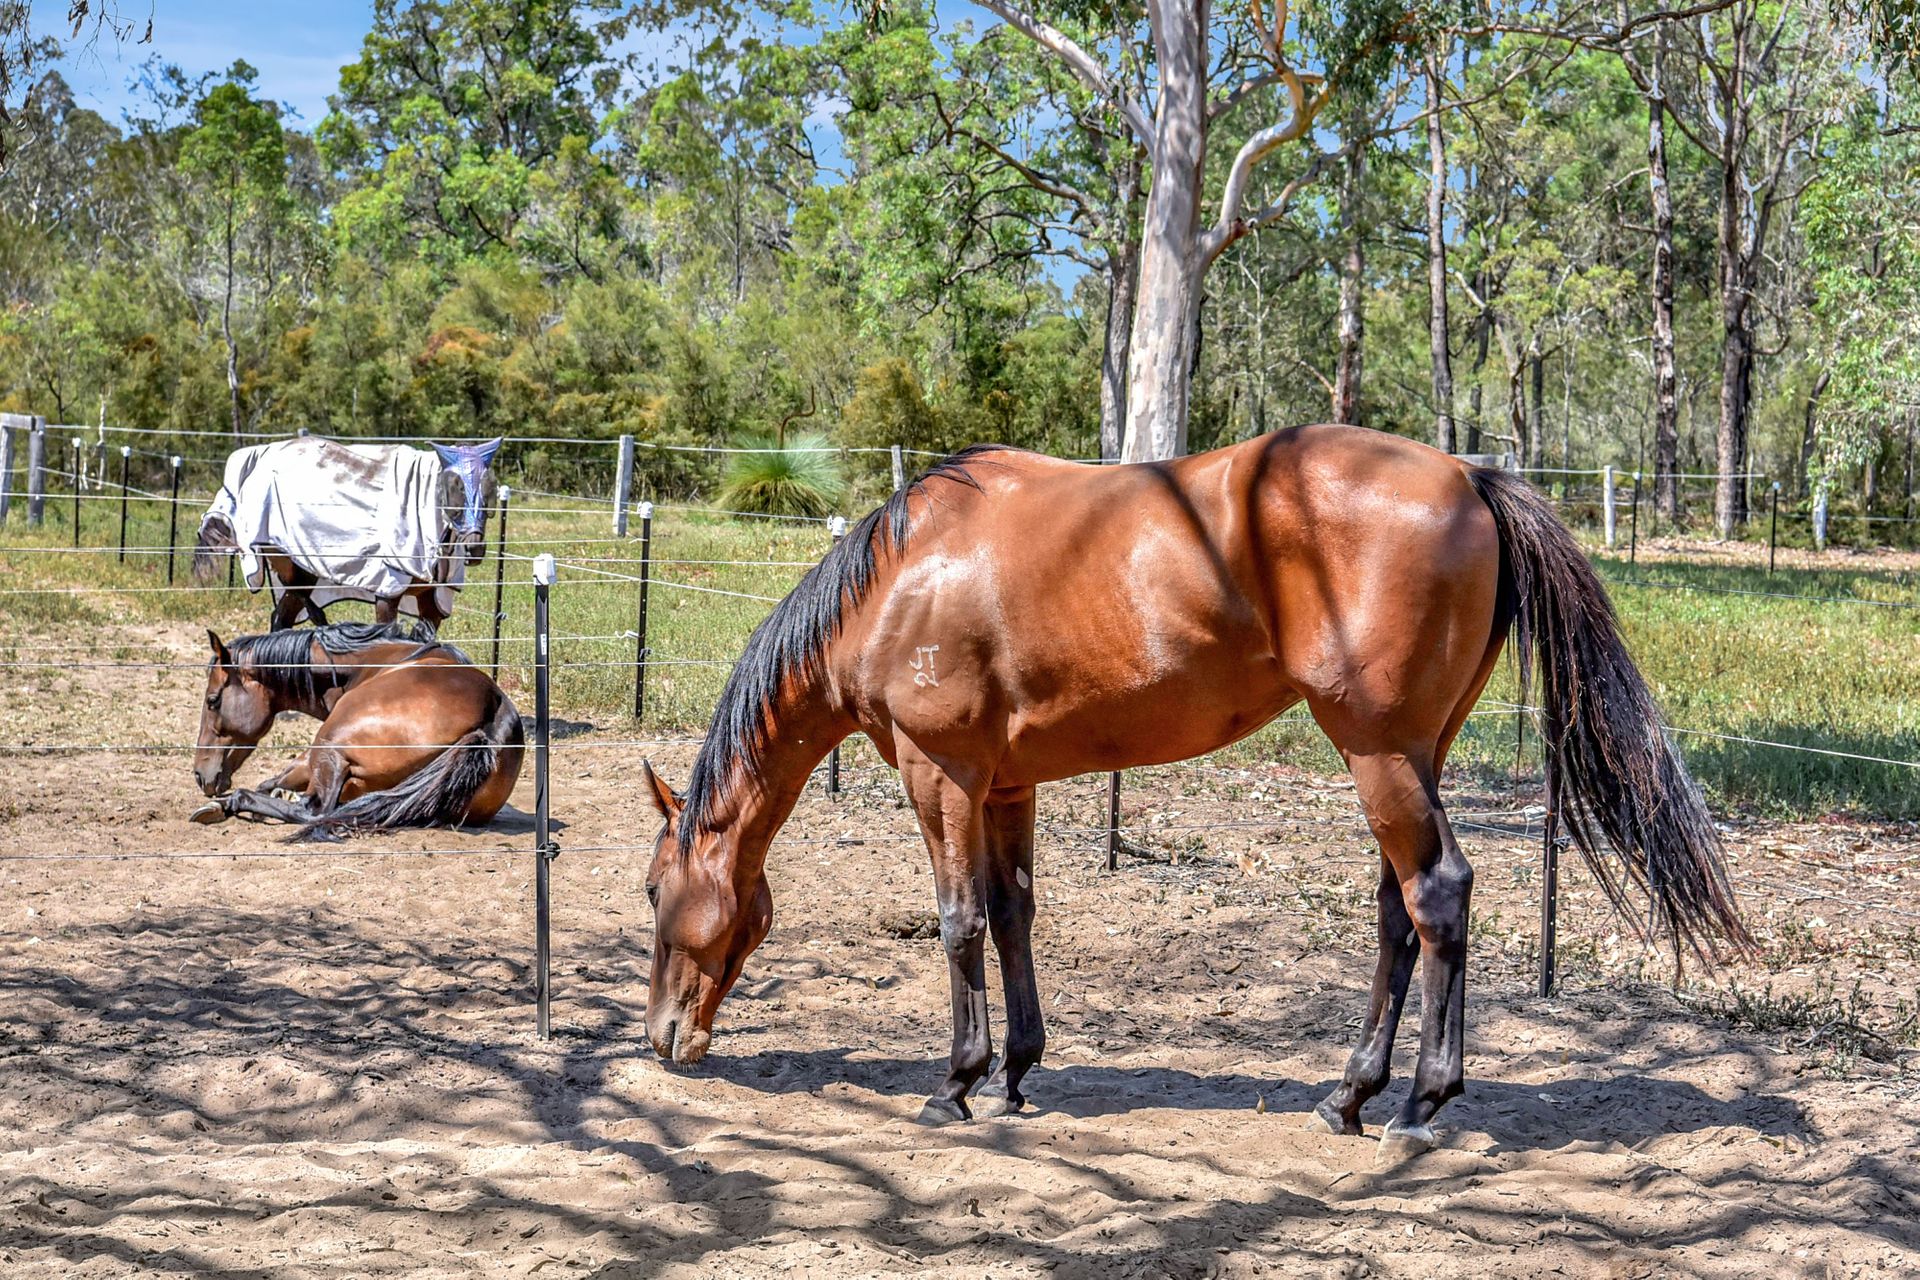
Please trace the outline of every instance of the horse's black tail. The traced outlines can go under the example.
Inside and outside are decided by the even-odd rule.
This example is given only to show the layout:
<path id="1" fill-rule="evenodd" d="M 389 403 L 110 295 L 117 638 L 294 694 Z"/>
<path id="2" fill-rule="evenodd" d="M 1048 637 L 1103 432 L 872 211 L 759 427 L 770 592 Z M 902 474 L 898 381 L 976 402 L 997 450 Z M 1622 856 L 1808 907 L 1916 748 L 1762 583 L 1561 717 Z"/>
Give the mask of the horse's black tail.
<path id="1" fill-rule="evenodd" d="M 504 693 L 500 693 L 494 715 L 488 724 L 465 735 L 396 787 L 364 795 L 305 825 L 292 839 L 299 841 L 329 841 L 372 830 L 414 826 L 455 826 L 465 821 L 471 801 L 493 774 L 503 749 L 519 747 L 524 741 L 523 725 L 517 709 Z"/>
<path id="2" fill-rule="evenodd" d="M 1547 501 L 1518 475 L 1475 467 L 1469 480 L 1493 514 L 1501 545 L 1502 596 L 1511 606 L 1522 703 L 1537 676 L 1549 792 L 1559 798 L 1560 820 L 1617 909 L 1625 910 L 1628 883 L 1647 890 L 1653 905 L 1652 927 L 1710 960 L 1716 935 L 1741 951 L 1751 946 L 1724 869 L 1722 843 L 1701 795 L 1662 726 L 1659 709 L 1624 645 L 1611 603 L 1592 565 Z M 1616 856 L 1607 858 L 1601 837 Z"/>
<path id="3" fill-rule="evenodd" d="M 229 522 L 223 516 L 210 516 L 203 521 L 198 534 L 192 560 L 192 573 L 195 581 L 202 586 L 212 583 L 219 574 L 225 560 L 238 552 L 237 539 Z"/>

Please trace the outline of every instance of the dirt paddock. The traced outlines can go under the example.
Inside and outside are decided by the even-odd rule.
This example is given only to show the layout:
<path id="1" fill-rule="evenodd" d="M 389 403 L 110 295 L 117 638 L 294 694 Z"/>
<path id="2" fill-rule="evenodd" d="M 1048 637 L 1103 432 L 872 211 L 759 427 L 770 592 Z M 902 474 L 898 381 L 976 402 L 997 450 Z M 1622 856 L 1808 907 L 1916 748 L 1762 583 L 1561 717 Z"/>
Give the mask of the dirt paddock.
<path id="1" fill-rule="evenodd" d="M 1497 823 L 1463 840 L 1478 869 L 1469 993 L 1468 1092 L 1442 1112 L 1443 1150 L 1378 1168 L 1375 1141 L 1309 1133 L 1303 1119 L 1338 1074 L 1357 1026 L 1371 965 L 1373 852 L 1342 781 L 1271 768 L 1169 776 L 1129 791 L 1129 806 L 1182 830 L 1218 821 L 1221 833 L 1150 839 L 1112 875 L 1084 831 L 1100 805 L 1093 781 L 1063 784 L 1043 803 L 1036 946 L 1051 1042 L 1027 1114 L 932 1131 L 911 1122 L 941 1072 L 949 1029 L 944 956 L 931 930 L 931 882 L 890 775 L 864 759 L 839 803 L 810 792 L 773 859 L 775 928 L 721 1014 L 711 1058 L 692 1070 L 663 1069 L 643 1039 L 650 918 L 641 887 L 653 821 L 639 801 L 625 725 L 574 725 L 556 757 L 555 1037 L 532 1038 L 530 775 L 495 831 L 382 836 L 304 856 L 40 861 L 47 853 L 284 853 L 273 827 L 187 824 L 196 796 L 180 755 L 69 753 L 10 757 L 0 799 L 0 890 L 0 1276 L 861 1275 L 1895 1276 L 1920 1270 L 1920 1112 L 1909 1053 L 1866 1030 L 1841 1043 L 1853 1008 L 1894 1009 L 1914 994 L 1915 928 L 1897 888 L 1920 861 L 1913 830 L 1737 822 L 1729 837 L 1768 960 L 1676 994 L 1571 872 L 1565 913 L 1567 982 L 1551 1001 L 1533 995 L 1535 842 Z M 122 731 L 190 740 L 197 706 L 157 683 L 115 691 Z M 75 672 L 29 681 L 6 698 L 43 709 L 22 740 L 59 741 L 65 706 L 105 692 Z M 1838 980 L 1835 1021 L 1728 1017 L 1734 980 L 1777 1010 Z M 1871 859 L 1873 911 L 1800 892 L 1774 917 L 1765 907 Z M 1416 995 L 1389 1092 L 1366 1115 L 1375 1130 L 1407 1087 Z M 244 776 L 258 778 L 303 732 L 290 724 Z M 1510 796 L 1456 793 L 1456 812 L 1506 808 Z M 670 779 L 686 778 L 689 747 L 655 749 Z"/>

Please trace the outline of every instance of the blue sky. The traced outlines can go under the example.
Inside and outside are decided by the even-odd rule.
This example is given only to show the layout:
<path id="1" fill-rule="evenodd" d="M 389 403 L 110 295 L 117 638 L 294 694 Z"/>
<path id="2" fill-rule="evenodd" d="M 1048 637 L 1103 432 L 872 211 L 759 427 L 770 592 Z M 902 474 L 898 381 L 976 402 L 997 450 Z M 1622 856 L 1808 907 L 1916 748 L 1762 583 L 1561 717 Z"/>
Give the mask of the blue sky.
<path id="1" fill-rule="evenodd" d="M 120 11 L 142 29 L 150 13 L 154 22 L 152 44 L 119 44 L 105 36 L 90 49 L 78 50 L 63 60 L 62 70 L 82 103 L 115 120 L 137 97 L 129 86 L 142 63 L 155 54 L 193 74 L 223 70 L 241 57 L 258 69 L 261 92 L 291 109 L 295 125 L 309 130 L 326 114 L 326 96 L 336 88 L 340 68 L 356 59 L 373 14 L 371 0 L 314 0 L 310 3 L 288 3 L 283 0 L 118 0 Z M 64 35 L 67 0 L 33 0 L 32 10 L 36 31 Z M 995 22 L 991 15 L 964 0 L 939 0 L 938 11 L 943 26 L 966 20 L 983 27 Z"/>
<path id="2" fill-rule="evenodd" d="M 326 112 L 326 96 L 336 87 L 340 68 L 357 57 L 361 40 L 371 21 L 372 5 L 364 0 L 322 0 L 301 4 L 269 0 L 119 0 L 121 12 L 143 28 L 149 12 L 154 20 L 152 45 L 119 44 L 104 36 L 92 49 L 73 52 L 61 67 L 80 101 L 116 121 L 136 96 L 127 88 L 141 64 L 153 53 L 193 73 L 223 70 L 240 57 L 259 69 L 261 90 L 298 114 L 289 122 L 310 130 Z M 34 0 L 32 9 L 36 30 L 62 33 L 67 0 Z"/>

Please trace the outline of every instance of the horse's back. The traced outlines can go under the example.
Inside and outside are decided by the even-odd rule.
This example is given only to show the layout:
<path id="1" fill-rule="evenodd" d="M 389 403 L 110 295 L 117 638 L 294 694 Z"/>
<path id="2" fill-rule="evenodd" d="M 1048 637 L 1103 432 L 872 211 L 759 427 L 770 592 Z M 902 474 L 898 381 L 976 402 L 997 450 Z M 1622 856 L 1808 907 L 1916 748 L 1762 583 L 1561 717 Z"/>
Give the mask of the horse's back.
<path id="1" fill-rule="evenodd" d="M 963 480 L 935 479 L 916 506 L 907 547 L 881 599 L 857 622 L 858 684 L 887 717 L 917 739 L 972 734 L 979 723 L 1005 723 L 1010 761 L 999 773 L 1010 782 L 1200 754 L 1250 732 L 1296 701 L 1434 702 L 1425 685 L 1453 689 L 1485 656 L 1493 627 L 1499 553 L 1492 521 L 1456 459 L 1404 438 L 1340 426 L 1311 426 L 1168 462 L 1097 469 L 1013 451 L 979 455 Z"/>

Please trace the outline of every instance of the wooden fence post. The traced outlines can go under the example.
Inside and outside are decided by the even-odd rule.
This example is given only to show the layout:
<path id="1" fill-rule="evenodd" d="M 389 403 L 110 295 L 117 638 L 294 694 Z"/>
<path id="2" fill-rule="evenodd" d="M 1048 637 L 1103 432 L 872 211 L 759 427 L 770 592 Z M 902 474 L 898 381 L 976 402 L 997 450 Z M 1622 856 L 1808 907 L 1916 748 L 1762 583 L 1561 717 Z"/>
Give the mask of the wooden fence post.
<path id="1" fill-rule="evenodd" d="M 635 459 L 635 437 L 631 434 L 624 434 L 619 437 L 617 471 L 614 498 L 613 532 L 615 537 L 623 538 L 627 535 L 629 506 Z"/>
<path id="2" fill-rule="evenodd" d="M 30 425 L 30 420 L 23 415 L 0 414 L 0 523 L 4 521 L 10 509 L 15 489 L 13 475 L 15 469 L 17 452 L 16 431 Z"/>

